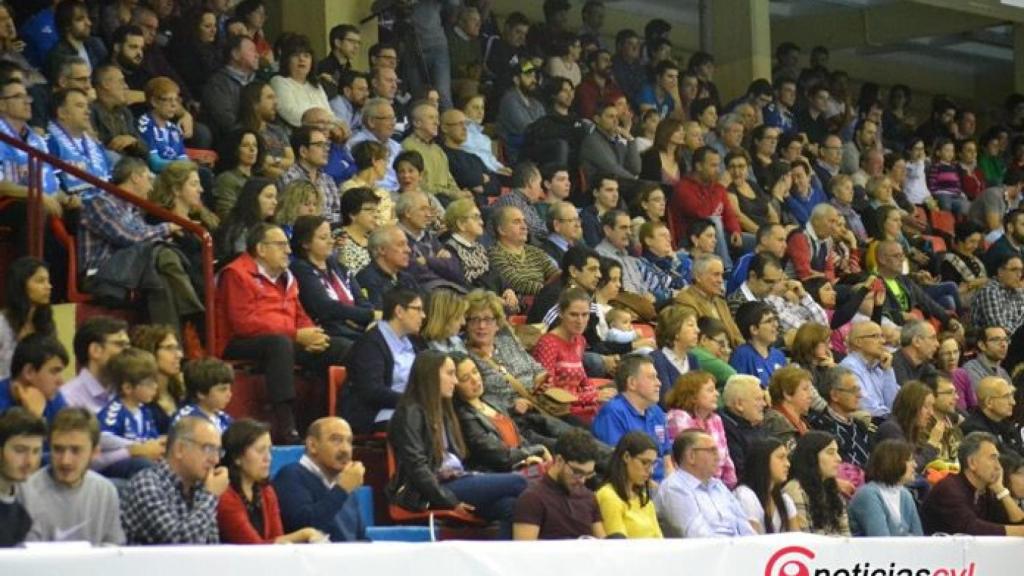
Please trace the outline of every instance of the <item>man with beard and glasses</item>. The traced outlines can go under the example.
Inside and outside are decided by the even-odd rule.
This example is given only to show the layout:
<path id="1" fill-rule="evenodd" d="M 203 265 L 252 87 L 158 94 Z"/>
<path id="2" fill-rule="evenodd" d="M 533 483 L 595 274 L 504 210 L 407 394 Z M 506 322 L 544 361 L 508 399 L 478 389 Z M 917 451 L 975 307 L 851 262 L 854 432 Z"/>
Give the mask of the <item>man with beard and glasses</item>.
<path id="1" fill-rule="evenodd" d="M 333 542 L 365 540 L 365 526 L 362 521 L 358 501 L 351 494 L 363 485 L 365 469 L 361 462 L 352 460 L 352 429 L 345 420 L 335 417 L 324 417 L 312 423 L 306 433 L 304 454 L 299 461 L 283 467 L 272 481 L 278 496 L 285 533 L 310 526 L 329 535 Z"/>

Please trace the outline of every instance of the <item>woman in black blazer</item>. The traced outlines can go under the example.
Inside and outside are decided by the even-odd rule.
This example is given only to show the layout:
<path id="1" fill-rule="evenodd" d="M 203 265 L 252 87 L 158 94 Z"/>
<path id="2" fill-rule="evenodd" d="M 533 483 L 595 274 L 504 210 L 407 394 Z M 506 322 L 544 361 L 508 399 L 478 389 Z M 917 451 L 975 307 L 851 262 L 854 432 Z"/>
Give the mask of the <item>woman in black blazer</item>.
<path id="1" fill-rule="evenodd" d="M 380 313 L 374 311 L 355 278 L 332 254 L 334 245 L 329 223 L 322 216 L 301 216 L 294 222 L 291 242 L 294 258 L 290 268 L 298 283 L 300 302 L 311 319 L 331 336 L 348 340 L 350 344 L 362 336 L 369 324 L 380 318 Z"/>
<path id="2" fill-rule="evenodd" d="M 510 416 L 481 399 L 484 391 L 483 379 L 474 360 L 466 354 L 452 353 L 458 379 L 455 396 L 455 408 L 469 455 L 467 465 L 474 470 L 506 472 L 522 467 L 551 461 L 551 455 L 542 444 L 529 444 L 522 436 Z"/>
<path id="3" fill-rule="evenodd" d="M 419 354 L 412 367 L 408 385 L 389 424 L 389 441 L 394 451 L 397 472 L 388 485 L 387 494 L 392 503 L 410 510 L 451 509 L 463 513 L 472 513 L 489 521 L 500 522 L 500 538 L 511 539 L 515 501 L 527 485 L 525 478 L 517 474 L 473 473 L 467 471 L 463 464 L 468 455 L 466 445 L 452 402 L 457 379 L 454 360 L 443 352 L 429 350 Z"/>

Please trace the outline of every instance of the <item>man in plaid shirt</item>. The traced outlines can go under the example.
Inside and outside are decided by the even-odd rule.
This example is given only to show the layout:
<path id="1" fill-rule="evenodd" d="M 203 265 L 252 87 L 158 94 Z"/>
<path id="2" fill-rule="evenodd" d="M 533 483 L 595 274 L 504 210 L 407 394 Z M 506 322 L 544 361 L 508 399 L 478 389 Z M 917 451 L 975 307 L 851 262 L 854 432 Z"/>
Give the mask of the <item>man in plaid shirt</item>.
<path id="1" fill-rule="evenodd" d="M 223 454 L 219 432 L 210 422 L 202 418 L 188 416 L 180 419 L 172 428 L 167 440 L 166 459 L 153 467 L 137 473 L 129 482 L 122 501 L 122 522 L 129 544 L 213 544 L 220 543 L 216 515 L 219 498 L 229 485 L 227 468 L 216 466 Z"/>
<path id="2" fill-rule="evenodd" d="M 974 326 L 1001 326 L 1010 337 L 1009 352 L 1001 364 L 1009 370 L 1024 358 L 1024 328 L 1024 281 L 1021 276 L 1024 272 L 1024 261 L 1018 254 L 1004 254 L 995 261 L 995 277 L 977 292 L 971 311 Z"/>

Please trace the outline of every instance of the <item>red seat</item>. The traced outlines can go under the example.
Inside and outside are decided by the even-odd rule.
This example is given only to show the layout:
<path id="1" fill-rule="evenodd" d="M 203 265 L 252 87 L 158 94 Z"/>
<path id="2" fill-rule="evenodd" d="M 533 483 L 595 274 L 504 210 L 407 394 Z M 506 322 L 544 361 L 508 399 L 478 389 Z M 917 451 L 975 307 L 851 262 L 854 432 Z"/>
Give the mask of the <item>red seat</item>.
<path id="1" fill-rule="evenodd" d="M 922 235 L 922 237 L 930 242 L 934 253 L 942 253 L 947 251 L 947 246 L 943 236 Z"/>
<path id="2" fill-rule="evenodd" d="M 327 412 L 328 416 L 337 416 L 337 402 L 340 397 L 342 389 L 347 379 L 347 368 L 342 366 L 330 366 L 328 376 L 328 389 Z"/>
<path id="3" fill-rule="evenodd" d="M 330 366 L 328 374 L 327 403 L 327 414 L 331 417 L 340 415 L 339 404 L 345 384 L 347 380 L 347 368 L 342 366 Z M 387 436 L 385 432 L 377 432 L 372 434 L 358 435 L 354 436 L 354 442 L 361 443 L 374 440 L 385 440 Z"/>
<path id="4" fill-rule="evenodd" d="M 934 230 L 946 234 L 950 238 L 955 237 L 955 216 L 950 212 L 942 210 L 934 210 L 929 213 L 929 221 Z"/>
<path id="5" fill-rule="evenodd" d="M 487 524 L 484 520 L 474 515 L 468 515 L 451 509 L 445 510 L 409 511 L 394 504 L 389 503 L 388 510 L 389 515 L 394 523 L 417 523 L 430 522 L 434 520 L 447 520 L 471 526 L 482 527 Z M 392 481 L 397 471 L 397 467 L 392 446 L 387 444 L 387 461 L 388 483 Z"/>
<path id="6" fill-rule="evenodd" d="M 654 327 L 649 324 L 643 323 L 633 323 L 632 325 L 634 330 L 636 331 L 639 338 L 649 338 L 653 339 L 656 338 Z"/>
<path id="7" fill-rule="evenodd" d="M 514 326 L 527 324 L 527 315 L 513 315 L 508 318 L 509 324 Z"/>
<path id="8" fill-rule="evenodd" d="M 68 232 L 62 219 L 51 216 L 49 220 L 50 229 L 56 239 L 65 249 L 67 253 L 67 300 L 74 303 L 80 303 L 90 300 L 89 295 L 79 291 L 78 286 L 78 277 L 77 248 L 75 238 Z"/>

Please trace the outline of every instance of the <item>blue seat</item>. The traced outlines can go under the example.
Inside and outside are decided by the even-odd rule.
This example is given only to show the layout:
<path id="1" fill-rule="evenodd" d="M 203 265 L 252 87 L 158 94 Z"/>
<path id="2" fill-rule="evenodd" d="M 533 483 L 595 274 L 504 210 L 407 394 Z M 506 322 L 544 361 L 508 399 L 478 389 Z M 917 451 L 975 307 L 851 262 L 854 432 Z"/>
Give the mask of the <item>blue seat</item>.
<path id="1" fill-rule="evenodd" d="M 300 445 L 292 446 L 273 446 L 271 449 L 271 459 L 270 478 L 274 478 L 281 468 L 289 464 L 298 462 L 304 453 L 304 446 Z"/>

